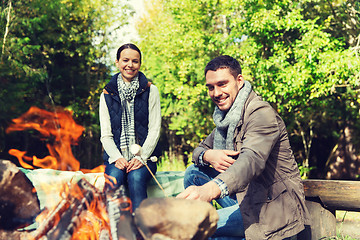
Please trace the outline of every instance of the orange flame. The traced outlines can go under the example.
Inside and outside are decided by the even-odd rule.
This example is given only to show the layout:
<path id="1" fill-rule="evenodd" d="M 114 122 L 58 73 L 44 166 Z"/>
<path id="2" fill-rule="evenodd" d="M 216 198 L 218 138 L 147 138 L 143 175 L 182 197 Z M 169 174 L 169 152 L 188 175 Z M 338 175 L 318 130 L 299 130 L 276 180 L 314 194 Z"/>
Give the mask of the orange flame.
<path id="1" fill-rule="evenodd" d="M 111 187 L 109 188 L 114 188 L 114 187 L 117 183 L 117 182 L 116 178 L 105 173 L 104 172 L 105 181 L 106 185 L 108 185 Z"/>
<path id="2" fill-rule="evenodd" d="M 95 240 L 100 239 L 100 234 L 102 230 L 110 231 L 109 219 L 103 194 L 93 194 L 94 199 L 89 202 L 86 201 L 86 209 L 82 210 L 77 216 L 73 213 L 75 218 L 77 218 L 76 223 L 76 229 L 71 236 L 71 240 L 82 240 L 87 239 Z M 39 222 L 40 226 L 35 232 L 34 238 L 29 240 L 43 239 L 49 229 L 48 222 L 50 227 L 58 225 L 61 220 L 63 211 L 68 211 L 71 204 L 70 199 L 76 199 L 80 201 L 86 198 L 83 192 L 76 183 L 69 185 L 62 185 L 61 195 L 65 197 L 63 199 L 55 208 L 50 211 L 47 209 L 37 216 L 36 221 Z M 77 207 L 71 210 L 76 211 Z"/>
<path id="3" fill-rule="evenodd" d="M 22 167 L 30 169 L 34 169 L 34 166 L 41 168 L 69 171 L 76 171 L 80 170 L 85 173 L 90 172 L 104 172 L 104 165 L 91 170 L 87 169 L 80 169 L 80 164 L 72 154 L 71 145 L 75 145 L 82 134 L 85 128 L 77 124 L 76 124 L 72 117 L 72 112 L 64 109 L 58 109 L 54 113 L 43 110 L 36 107 L 31 107 L 28 111 L 18 118 L 14 119 L 12 124 L 6 129 L 6 134 L 15 131 L 21 131 L 33 129 L 37 130 L 45 139 L 51 139 L 53 144 L 47 143 L 46 146 L 49 151 L 50 155 L 42 159 L 38 158 L 35 156 L 31 157 L 25 156 L 26 152 L 21 151 L 14 149 L 9 149 L 9 154 L 17 157 Z M 24 161 L 31 162 L 32 160 L 32 166 Z"/>
<path id="4" fill-rule="evenodd" d="M 26 152 L 10 148 L 9 153 L 17 158 L 21 166 L 28 169 L 34 169 L 35 167 L 66 171 L 76 171 L 80 170 L 84 173 L 89 173 L 104 172 L 106 166 L 102 165 L 92 169 L 80 169 L 80 164 L 73 155 L 70 146 L 76 144 L 79 138 L 84 131 L 84 127 L 76 124 L 72 117 L 72 112 L 64 109 L 58 109 L 53 113 L 32 106 L 29 110 L 18 118 L 14 119 L 12 124 L 6 129 L 6 133 L 33 129 L 39 132 L 44 140 L 49 140 L 46 146 L 50 155 L 42 159 L 35 157 L 26 156 Z M 100 195 L 92 200 L 86 210 L 82 211 L 79 224 L 71 238 L 72 240 L 93 239 L 99 239 L 99 235 L 102 231 L 106 232 L 110 232 L 109 219 L 104 200 Z M 68 208 L 67 196 L 71 196 L 82 200 L 84 196 L 75 183 L 70 189 L 68 184 L 52 186 L 46 186 L 46 183 L 41 183 L 45 185 L 44 190 L 51 192 L 53 187 L 59 190 L 64 201 L 61 202 L 51 210 L 45 209 L 35 220 L 40 223 L 44 221 L 54 214 L 58 208 Z M 52 219 L 55 226 L 58 223 L 61 217 L 55 214 Z"/>

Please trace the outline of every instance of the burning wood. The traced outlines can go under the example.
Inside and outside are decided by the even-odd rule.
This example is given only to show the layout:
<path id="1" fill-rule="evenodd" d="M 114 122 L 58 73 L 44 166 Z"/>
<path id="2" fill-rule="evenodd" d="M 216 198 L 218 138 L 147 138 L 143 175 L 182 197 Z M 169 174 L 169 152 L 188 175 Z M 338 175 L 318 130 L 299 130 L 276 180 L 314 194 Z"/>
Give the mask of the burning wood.
<path id="1" fill-rule="evenodd" d="M 83 178 L 77 183 L 70 187 L 66 196 L 51 212 L 45 213 L 45 218 L 40 224 L 37 230 L 32 234 L 34 239 L 48 240 L 69 240 L 76 239 L 76 234 L 81 231 L 81 228 L 84 223 L 84 216 L 89 211 L 101 212 L 105 210 L 105 214 L 98 214 L 97 218 L 91 220 L 99 222 L 98 228 L 89 229 L 92 233 L 88 232 L 94 239 L 111 240 L 118 240 L 122 239 L 131 240 L 136 240 L 137 231 L 134 222 L 132 212 L 132 206 L 130 198 L 126 195 L 124 186 L 120 186 L 117 190 L 104 193 L 99 191 Z M 91 205 L 96 206 L 94 210 Z M 83 235 L 78 239 L 83 239 Z"/>
<path id="2" fill-rule="evenodd" d="M 25 240 L 70 240 L 87 239 L 114 240 L 127 239 L 136 240 L 147 239 L 206 239 L 216 227 L 216 210 L 207 203 L 198 201 L 182 200 L 174 198 L 154 198 L 144 200 L 133 216 L 131 202 L 126 194 L 123 186 L 113 191 L 100 191 L 85 179 L 81 179 L 77 182 L 67 186 L 61 192 L 62 198 L 52 210 L 43 210 L 36 218 L 38 225 L 37 229 L 32 231 L 20 231 L 16 230 L 20 225 L 15 226 L 10 230 L 0 230 L 0 239 Z M 23 193 L 21 201 L 16 203 L 15 209 L 19 208 L 18 203 L 21 207 L 21 202 L 28 202 L 28 196 Z M 35 212 L 29 217 L 32 219 L 39 213 L 39 205 L 35 204 L 38 210 L 28 209 Z M 2 222 L 12 222 L 9 217 L 1 215 Z M 31 192 L 30 198 L 37 194 L 32 189 L 26 189 Z M 0 175 L 0 180 L 2 184 L 4 179 L 4 174 Z M 14 170 L 23 173 L 15 166 Z"/>
<path id="3" fill-rule="evenodd" d="M 155 199 L 146 202 L 136 209 L 137 218 L 132 213 L 131 201 L 125 194 L 123 186 L 114 191 L 100 191 L 83 178 L 76 183 L 70 185 L 62 184 L 61 198 L 56 206 L 50 210 L 45 209 L 40 213 L 39 200 L 32 184 L 27 178 L 16 173 L 21 171 L 15 166 L 4 165 L 0 167 L 0 239 L 25 240 L 72 240 L 89 239 L 112 240 L 129 239 L 134 240 L 149 239 L 205 239 L 216 229 L 216 210 L 197 201 L 189 205 L 173 198 Z M 5 132 L 20 131 L 34 129 L 38 131 L 44 139 L 51 139 L 47 145 L 50 155 L 42 159 L 26 156 L 26 152 L 13 149 L 8 152 L 17 157 L 21 166 L 28 169 L 41 168 L 49 168 L 64 171 L 104 172 L 104 167 L 88 170 L 80 169 L 80 163 L 76 160 L 71 151 L 71 145 L 75 144 L 82 133 L 84 127 L 78 126 L 71 117 L 71 112 L 65 111 L 59 111 L 52 113 L 34 107 L 14 121 Z M 16 229 L 30 224 L 37 214 L 36 221 L 39 225 L 36 230 L 29 232 L 25 231 L 20 232 Z M 133 150 L 134 154 L 140 154 L 141 146 L 134 146 Z M 152 173 L 157 184 L 166 196 L 164 189 Z M 184 217 L 179 223 L 180 212 Z M 49 190 L 50 186 L 40 188 Z"/>
<path id="4" fill-rule="evenodd" d="M 111 233 L 112 239 L 117 239 L 136 240 L 137 230 L 135 226 L 133 217 L 132 212 L 132 204 L 130 198 L 127 196 L 125 188 L 122 184 L 119 188 L 113 191 L 108 191 L 106 194 L 106 203 L 107 209 L 109 216 Z"/>
<path id="5" fill-rule="evenodd" d="M 87 211 L 94 200 L 95 199 L 102 199 L 102 194 L 93 186 L 84 179 L 81 179 L 78 183 L 73 185 L 71 189 L 69 190 L 71 194 L 66 195 L 65 197 L 54 210 L 49 213 L 45 219 L 40 225 L 36 231 L 34 235 L 34 239 L 49 239 L 53 240 L 62 239 L 72 239 L 74 233 L 80 225 L 83 212 Z"/>

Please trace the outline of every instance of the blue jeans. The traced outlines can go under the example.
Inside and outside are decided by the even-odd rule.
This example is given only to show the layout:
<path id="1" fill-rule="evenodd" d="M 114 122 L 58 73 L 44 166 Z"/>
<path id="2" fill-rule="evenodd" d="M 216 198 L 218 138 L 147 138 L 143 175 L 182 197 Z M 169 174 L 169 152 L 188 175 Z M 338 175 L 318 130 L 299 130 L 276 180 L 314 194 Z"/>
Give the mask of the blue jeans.
<path id="1" fill-rule="evenodd" d="M 105 183 L 105 189 L 113 189 L 117 188 L 121 185 L 125 185 L 129 191 L 130 198 L 133 206 L 133 211 L 137 208 L 143 200 L 147 198 L 147 184 L 152 177 L 146 166 L 142 166 L 141 168 L 131 171 L 127 174 L 125 170 L 121 170 L 114 165 L 116 164 L 110 164 L 105 160 L 105 174 L 115 178 L 116 180 L 116 184 L 109 178 L 108 180 L 113 184 Z M 147 165 L 154 175 L 155 175 L 157 168 L 156 162 L 148 161 Z"/>
<path id="2" fill-rule="evenodd" d="M 213 240 L 236 240 L 245 239 L 245 233 L 243 225 L 243 221 L 239 206 L 235 195 L 230 195 L 232 196 L 227 196 L 221 199 L 216 199 L 216 201 L 222 208 L 217 210 L 219 217 L 217 225 L 217 229 L 215 233 L 208 239 Z M 186 169 L 184 177 L 184 187 L 186 188 L 191 185 L 200 186 L 210 181 L 220 173 L 213 168 L 205 166 L 204 167 L 200 167 L 192 165 Z"/>

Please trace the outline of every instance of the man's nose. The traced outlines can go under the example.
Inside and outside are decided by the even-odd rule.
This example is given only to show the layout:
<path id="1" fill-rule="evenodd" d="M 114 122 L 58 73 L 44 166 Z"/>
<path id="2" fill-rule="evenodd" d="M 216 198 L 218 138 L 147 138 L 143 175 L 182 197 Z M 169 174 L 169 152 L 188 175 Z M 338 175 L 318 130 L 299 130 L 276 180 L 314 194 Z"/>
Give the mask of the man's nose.
<path id="1" fill-rule="evenodd" d="M 222 92 L 220 88 L 215 86 L 214 89 L 214 96 L 215 98 L 221 96 Z"/>

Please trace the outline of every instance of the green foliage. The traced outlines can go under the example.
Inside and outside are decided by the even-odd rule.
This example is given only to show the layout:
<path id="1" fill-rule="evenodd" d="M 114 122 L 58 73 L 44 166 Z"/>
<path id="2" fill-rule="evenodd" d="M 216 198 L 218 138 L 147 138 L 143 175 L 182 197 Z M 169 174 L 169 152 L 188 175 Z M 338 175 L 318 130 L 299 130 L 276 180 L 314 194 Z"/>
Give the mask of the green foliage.
<path id="1" fill-rule="evenodd" d="M 140 43 L 144 56 L 144 69 L 160 89 L 163 120 L 168 128 L 167 135 L 174 135 L 177 140 L 170 143 L 181 145 L 181 151 L 185 151 L 189 146 L 193 148 L 202 139 L 206 137 L 213 125 L 211 118 L 213 106 L 207 95 L 207 91 L 205 87 L 203 69 L 208 61 L 221 52 L 222 45 L 215 39 L 221 39 L 222 33 L 212 27 L 222 20 L 216 16 L 225 6 L 219 4 L 219 1 L 160 1 L 153 9 L 149 9 L 149 17 L 144 18 L 139 28 L 140 37 L 146 41 Z"/>
<path id="2" fill-rule="evenodd" d="M 303 179 L 307 179 L 306 175 L 310 173 L 310 171 L 316 168 L 317 167 L 305 167 L 303 166 L 299 163 L 298 165 L 301 178 Z"/>
<path id="3" fill-rule="evenodd" d="M 165 156 L 166 161 L 175 158 L 187 164 L 194 147 L 211 132 L 214 127 L 212 116 L 214 106 L 207 94 L 203 70 L 208 61 L 221 54 L 228 54 L 240 60 L 245 78 L 251 82 L 255 90 L 277 110 L 286 122 L 296 157 L 306 175 L 316 165 L 316 172 L 324 168 L 311 161 L 311 156 L 317 153 L 313 146 L 314 139 L 324 140 L 327 148 L 332 149 L 347 125 L 353 130 L 354 144 L 360 145 L 359 99 L 360 83 L 359 36 L 360 4 L 356 1 L 281 0 L 277 1 L 259 0 L 152 0 L 147 2 L 147 13 L 138 23 L 138 30 L 141 40 L 139 46 L 143 52 L 143 71 L 160 89 L 163 121 L 162 141 L 168 146 L 169 155 Z M 85 127 L 83 151 L 77 150 L 85 158 L 91 156 L 91 147 L 97 148 L 97 155 L 99 151 L 98 97 L 110 73 L 107 59 L 110 45 L 117 42 L 113 35 L 114 29 L 126 24 L 128 18 L 132 13 L 124 1 L 96 0 L 56 0 L 52 1 L 36 0 L 2 0 L 0 7 L 0 34 L 1 38 L 0 79 L 2 86 L 0 90 L 0 151 L 7 149 L 4 131 L 10 120 L 27 111 L 31 105 L 49 109 L 59 105 L 73 110 L 76 121 Z"/>
<path id="4" fill-rule="evenodd" d="M 2 86 L 0 93 L 0 107 L 2 114 L 0 118 L 0 130 L 2 136 L 9 121 L 25 112 L 33 105 L 50 110 L 58 106 L 65 107 L 74 111 L 74 116 L 77 122 L 85 127 L 84 140 L 89 141 L 86 148 L 78 151 L 93 151 L 91 142 L 93 137 L 98 142 L 99 137 L 98 104 L 99 95 L 104 82 L 108 80 L 109 69 L 104 63 L 104 58 L 107 54 L 107 48 L 111 41 L 111 34 L 106 30 L 115 24 L 120 26 L 126 23 L 125 19 L 130 13 L 125 5 L 119 1 L 101 0 L 56 0 L 52 1 L 34 0 L 3 0 L 1 5 L 0 34 L 3 38 L 0 67 L 0 79 Z M 6 151 L 5 146 L 11 142 L 8 137 L 8 143 L 0 141 L 0 150 Z M 96 143 L 95 147 L 98 154 L 98 160 L 100 160 L 101 145 Z M 118 16 L 123 16 L 120 22 Z"/>

